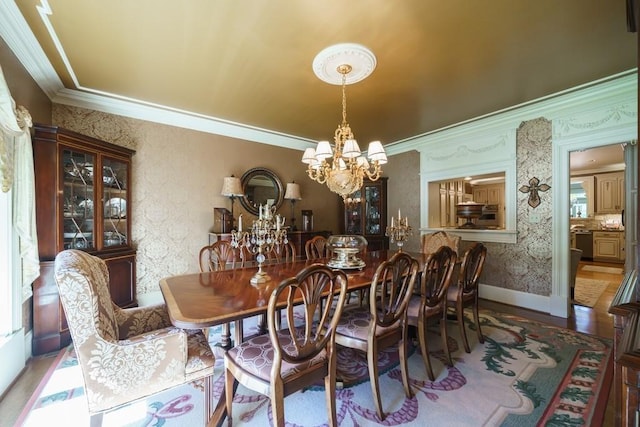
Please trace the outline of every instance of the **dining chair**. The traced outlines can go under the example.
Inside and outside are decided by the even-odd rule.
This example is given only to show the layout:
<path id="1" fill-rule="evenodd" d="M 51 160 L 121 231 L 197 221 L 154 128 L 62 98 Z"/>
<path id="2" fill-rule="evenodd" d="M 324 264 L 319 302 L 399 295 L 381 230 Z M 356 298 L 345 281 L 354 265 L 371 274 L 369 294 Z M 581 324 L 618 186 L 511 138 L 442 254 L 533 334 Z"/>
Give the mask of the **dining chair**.
<path id="1" fill-rule="evenodd" d="M 292 241 L 282 242 L 282 243 L 273 245 L 272 250 L 267 253 L 267 259 L 269 263 L 276 263 L 278 264 L 283 262 L 288 263 L 296 261 L 296 250 L 294 245 Z"/>
<path id="2" fill-rule="evenodd" d="M 408 254 L 403 252 L 398 252 L 377 267 L 369 289 L 369 304 L 365 306 L 355 306 L 344 311 L 336 330 L 336 343 L 340 346 L 352 348 L 366 353 L 367 357 L 370 382 L 378 416 L 382 421 L 387 416 L 383 413 L 380 392 L 378 370 L 378 351 L 388 347 L 398 345 L 403 384 L 406 396 L 411 399 L 412 393 L 409 383 L 407 360 L 407 307 L 412 294 L 418 271 L 418 262 Z"/>
<path id="3" fill-rule="evenodd" d="M 484 343 L 484 339 L 481 331 L 478 308 L 478 290 L 479 278 L 482 272 L 487 253 L 487 248 L 481 243 L 477 242 L 467 249 L 464 254 L 457 282 L 451 284 L 447 293 L 447 307 L 455 310 L 457 319 L 465 349 L 467 353 L 471 352 L 465 328 L 464 315 L 464 308 L 471 306 L 472 308 L 479 343 Z"/>
<path id="4" fill-rule="evenodd" d="M 90 416 L 90 425 L 101 425 L 104 413 L 131 402 L 188 382 L 204 379 L 205 410 L 204 421 L 205 426 L 212 416 L 213 379 L 215 358 L 203 333 L 199 330 L 183 330 L 172 326 L 165 305 L 160 305 L 122 309 L 112 302 L 109 290 L 109 273 L 105 261 L 80 250 L 70 249 L 59 253 L 54 260 L 54 276 L 81 372 Z"/>
<path id="5" fill-rule="evenodd" d="M 314 260 L 319 259 L 326 258 L 330 256 L 330 252 L 329 247 L 327 244 L 327 239 L 322 236 L 315 236 L 309 240 L 305 244 L 305 252 L 307 260 Z"/>
<path id="6" fill-rule="evenodd" d="M 336 366 L 335 331 L 342 312 L 347 290 L 347 278 L 344 272 L 331 269 L 323 264 L 312 264 L 299 272 L 296 276 L 283 280 L 274 290 L 270 296 L 267 310 L 269 334 L 251 338 L 227 351 L 224 356 L 227 417 L 231 426 L 233 398 L 236 380 L 247 388 L 270 397 L 274 425 L 284 426 L 284 397 L 324 379 L 329 425 L 337 427 L 336 412 Z M 287 326 L 281 329 L 277 328 L 279 308 L 286 312 Z M 322 302 L 329 296 L 335 296 L 336 304 Z M 304 315 L 300 314 L 300 306 Z"/>
<path id="7" fill-rule="evenodd" d="M 450 234 L 444 231 L 439 231 L 422 235 L 421 248 L 421 252 L 425 254 L 430 254 L 436 252 L 439 247 L 444 246 L 451 247 L 457 255 L 458 253 L 461 237 L 456 235 Z"/>
<path id="8" fill-rule="evenodd" d="M 246 264 L 247 257 L 239 256 L 238 251 L 232 245 L 230 241 L 218 240 L 212 244 L 202 247 L 199 253 L 199 266 L 201 272 L 218 271 L 242 267 Z M 230 323 L 226 323 L 222 325 L 220 345 L 224 348 L 228 348 L 232 346 L 231 339 Z M 242 319 L 234 322 L 235 336 L 236 343 L 241 342 L 244 335 Z M 205 332 L 205 336 L 209 337 L 208 328 Z"/>
<path id="9" fill-rule="evenodd" d="M 453 249 L 448 246 L 441 246 L 438 250 L 430 255 L 421 273 L 420 288 L 420 293 L 412 296 L 407 309 L 407 317 L 409 325 L 417 327 L 418 338 L 425 368 L 431 381 L 435 380 L 428 349 L 427 324 L 432 319 L 440 319 L 440 331 L 443 347 L 449 366 L 453 365 L 448 345 L 446 314 L 447 294 L 457 257 Z"/>

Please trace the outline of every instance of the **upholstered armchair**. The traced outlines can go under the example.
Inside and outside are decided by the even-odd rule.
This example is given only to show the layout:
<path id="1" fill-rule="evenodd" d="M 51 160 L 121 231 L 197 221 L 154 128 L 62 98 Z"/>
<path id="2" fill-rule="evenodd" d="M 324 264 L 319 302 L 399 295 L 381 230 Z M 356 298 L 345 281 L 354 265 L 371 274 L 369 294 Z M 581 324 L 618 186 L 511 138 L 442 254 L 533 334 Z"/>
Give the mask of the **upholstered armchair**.
<path id="1" fill-rule="evenodd" d="M 184 330 L 172 327 L 164 305 L 126 309 L 121 309 L 112 302 L 108 288 L 109 274 L 105 263 L 101 259 L 79 250 L 65 250 L 57 255 L 55 262 L 55 278 L 81 371 L 92 425 L 101 425 L 102 414 L 119 406 L 194 380 L 204 379 L 205 401 L 205 424 L 211 416 L 212 383 L 214 356 L 201 330 Z"/>

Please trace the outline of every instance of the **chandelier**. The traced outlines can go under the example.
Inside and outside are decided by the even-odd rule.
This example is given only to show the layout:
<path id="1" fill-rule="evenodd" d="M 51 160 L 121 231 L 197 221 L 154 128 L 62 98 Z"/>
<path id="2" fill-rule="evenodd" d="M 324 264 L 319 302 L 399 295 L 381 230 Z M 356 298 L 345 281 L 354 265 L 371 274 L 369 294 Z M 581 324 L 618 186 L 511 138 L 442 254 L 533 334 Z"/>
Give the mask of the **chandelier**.
<path id="1" fill-rule="evenodd" d="M 341 44 L 327 47 L 315 57 L 313 65 L 314 71 L 321 80 L 333 84 L 342 84 L 342 121 L 335 130 L 333 150 L 329 141 L 320 141 L 315 148 L 306 148 L 302 158 L 302 163 L 308 164 L 307 173 L 310 178 L 321 184 L 326 184 L 331 191 L 341 195 L 345 202 L 350 195 L 361 188 L 365 176 L 372 181 L 376 181 L 382 174 L 382 165 L 387 163 L 387 156 L 380 141 L 374 141 L 369 144 L 366 157 L 362 153 L 346 118 L 346 85 L 358 82 L 369 76 L 375 67 L 376 61 L 375 57 L 370 50 L 363 46 L 355 44 Z"/>

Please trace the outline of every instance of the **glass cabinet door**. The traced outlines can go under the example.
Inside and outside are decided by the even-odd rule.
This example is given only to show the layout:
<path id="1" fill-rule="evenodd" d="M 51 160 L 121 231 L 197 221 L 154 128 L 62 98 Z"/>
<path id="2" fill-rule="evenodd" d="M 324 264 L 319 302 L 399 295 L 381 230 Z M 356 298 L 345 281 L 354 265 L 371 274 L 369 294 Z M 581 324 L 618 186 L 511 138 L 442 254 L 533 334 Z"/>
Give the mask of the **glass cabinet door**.
<path id="1" fill-rule="evenodd" d="M 62 155 L 63 179 L 62 187 L 63 203 L 63 249 L 90 249 L 95 248 L 94 221 L 94 180 L 93 182 L 95 159 L 94 155 L 64 148 Z"/>
<path id="2" fill-rule="evenodd" d="M 127 244 L 129 233 L 127 219 L 127 200 L 126 200 L 128 180 L 128 163 L 120 160 L 104 157 L 102 167 L 102 188 L 103 214 L 103 245 L 105 248 Z"/>
<path id="3" fill-rule="evenodd" d="M 345 212 L 346 230 L 346 234 L 362 234 L 363 232 L 362 226 L 361 209 L 361 190 L 358 190 L 350 196 L 345 204 Z"/>
<path id="4" fill-rule="evenodd" d="M 365 194 L 365 234 L 379 234 L 381 231 L 381 199 L 380 188 L 377 186 L 364 186 Z"/>

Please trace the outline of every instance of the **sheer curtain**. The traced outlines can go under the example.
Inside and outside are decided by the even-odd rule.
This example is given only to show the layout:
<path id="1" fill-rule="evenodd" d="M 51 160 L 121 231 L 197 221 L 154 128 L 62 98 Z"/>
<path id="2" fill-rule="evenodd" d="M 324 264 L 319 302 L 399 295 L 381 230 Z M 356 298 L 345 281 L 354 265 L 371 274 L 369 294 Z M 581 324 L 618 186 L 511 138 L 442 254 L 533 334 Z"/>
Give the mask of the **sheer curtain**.
<path id="1" fill-rule="evenodd" d="M 35 212 L 35 182 L 30 130 L 32 123 L 30 114 L 24 107 L 16 105 L 10 93 L 0 66 L 0 186 L 3 192 L 13 191 L 13 226 L 18 238 L 18 243 L 21 267 L 22 302 L 32 295 L 31 283 L 40 275 Z"/>

